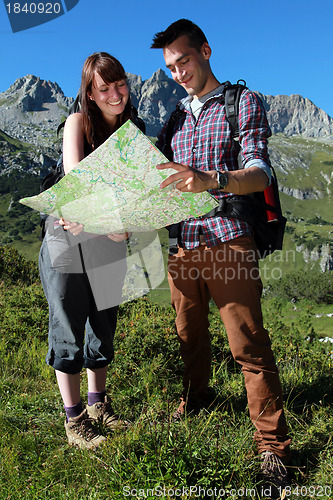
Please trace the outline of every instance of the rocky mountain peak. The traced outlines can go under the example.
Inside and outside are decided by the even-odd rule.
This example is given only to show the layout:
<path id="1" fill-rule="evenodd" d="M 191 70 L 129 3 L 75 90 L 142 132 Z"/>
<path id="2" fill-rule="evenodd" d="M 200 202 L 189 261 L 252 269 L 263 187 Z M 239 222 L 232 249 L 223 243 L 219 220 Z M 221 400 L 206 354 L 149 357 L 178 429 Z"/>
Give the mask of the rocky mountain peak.
<path id="1" fill-rule="evenodd" d="M 146 81 L 152 82 L 156 81 L 159 82 L 166 81 L 166 82 L 170 81 L 170 79 L 166 74 L 160 67 L 156 72 L 153 73 L 152 77 L 148 80 Z"/>
<path id="2" fill-rule="evenodd" d="M 1 100 L 7 100 L 7 103 L 25 112 L 42 111 L 48 103 L 57 103 L 61 106 L 67 107 L 70 105 L 71 99 L 65 97 L 63 92 L 57 83 L 55 83 L 41 79 L 33 75 L 26 75 L 26 76 L 18 79 L 11 85 L 9 89 L 1 94 L 0 95 Z"/>
<path id="3" fill-rule="evenodd" d="M 301 135 L 304 137 L 328 137 L 333 135 L 333 120 L 330 116 L 308 99 L 296 94 L 290 96 L 284 95 L 280 95 L 274 96 L 257 93 L 261 99 L 266 110 L 268 119 L 273 133 L 283 133 L 289 136 L 296 135 Z"/>
<path id="4" fill-rule="evenodd" d="M 27 75 L 19 78 L 4 92 L 0 93 L 0 127 L 10 135 L 22 141 L 38 145 L 42 144 L 47 147 L 54 148 L 56 137 L 56 131 L 59 124 L 67 114 L 68 108 L 74 99 L 65 96 L 62 90 L 57 83 L 44 80 L 33 75 Z"/>
<path id="5" fill-rule="evenodd" d="M 146 122 L 148 135 L 156 136 L 161 129 L 164 123 L 168 117 L 175 108 L 177 102 L 187 95 L 185 90 L 168 77 L 162 69 L 158 69 L 152 76 L 152 77 L 144 81 L 140 93 L 140 97 L 138 105 L 138 110 L 139 114 Z"/>

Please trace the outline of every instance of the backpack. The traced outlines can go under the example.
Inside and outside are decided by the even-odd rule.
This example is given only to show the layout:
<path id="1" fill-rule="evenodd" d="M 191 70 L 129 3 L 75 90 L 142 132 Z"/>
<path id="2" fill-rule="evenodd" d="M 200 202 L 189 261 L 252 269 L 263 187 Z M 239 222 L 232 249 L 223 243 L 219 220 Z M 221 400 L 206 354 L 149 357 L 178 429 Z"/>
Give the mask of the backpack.
<path id="1" fill-rule="evenodd" d="M 282 246 L 286 223 L 286 219 L 282 213 L 279 195 L 278 183 L 274 169 L 271 164 L 271 184 L 262 192 L 256 192 L 246 195 L 239 196 L 235 195 L 226 197 L 219 201 L 219 205 L 204 217 L 220 216 L 237 218 L 245 221 L 251 224 L 258 253 L 258 258 L 262 259 L 276 250 L 281 250 Z M 239 168 L 243 168 L 240 162 L 239 127 L 239 103 L 242 92 L 247 89 L 245 80 L 238 80 L 237 84 L 232 84 L 228 81 L 224 83 L 223 100 L 225 107 L 226 117 L 230 125 L 235 145 L 238 151 Z M 172 162 L 173 153 L 171 147 L 171 143 L 174 127 L 184 112 L 177 107 L 169 119 L 165 134 L 165 144 L 162 152 Z M 178 250 L 178 246 L 181 242 L 180 235 L 181 223 L 168 226 L 169 236 L 169 254 L 174 255 Z"/>
<path id="2" fill-rule="evenodd" d="M 49 167 L 49 172 L 42 180 L 40 184 L 40 193 L 48 189 L 60 181 L 65 175 L 63 164 L 63 156 L 61 152 L 59 157 L 57 163 Z M 137 109 L 132 106 L 131 110 L 133 115 L 134 122 L 143 133 L 145 133 L 145 124 L 142 119 L 138 117 Z M 69 109 L 69 115 L 73 113 L 79 112 L 81 108 L 81 96 L 79 92 Z M 39 239 L 42 241 L 45 235 L 46 230 L 45 227 L 46 220 L 48 216 L 46 214 L 40 213 L 41 219 L 40 225 L 41 229 Z M 85 157 L 90 153 L 89 146 L 85 139 L 84 145 Z M 66 121 L 66 120 L 65 120 L 57 127 L 57 137 L 64 126 Z"/>
<path id="3" fill-rule="evenodd" d="M 56 164 L 49 166 L 49 172 L 46 176 L 42 178 L 40 185 L 40 193 L 50 188 L 57 183 L 63 178 L 65 174 L 63 166 L 63 158 L 62 151 L 60 151 L 60 155 L 58 159 Z M 78 93 L 73 103 L 69 108 L 69 115 L 76 112 L 80 112 L 81 104 L 80 102 L 81 98 L 80 93 Z M 39 240 L 42 241 L 45 235 L 46 231 L 46 219 L 48 218 L 48 214 L 40 213 L 41 220 L 40 223 L 41 230 L 40 231 Z M 64 127 L 66 119 L 61 123 L 60 123 L 57 129 L 57 138 L 61 130 Z"/>
<path id="4" fill-rule="evenodd" d="M 40 193 L 48 189 L 60 181 L 65 175 L 63 166 L 63 162 L 62 151 L 59 157 L 57 163 L 49 167 L 49 172 L 42 180 L 40 186 Z M 69 115 L 80 111 L 81 105 L 80 101 L 81 99 L 80 93 L 78 93 L 73 103 L 69 108 Z M 57 138 L 61 130 L 64 127 L 66 119 L 57 127 Z"/>

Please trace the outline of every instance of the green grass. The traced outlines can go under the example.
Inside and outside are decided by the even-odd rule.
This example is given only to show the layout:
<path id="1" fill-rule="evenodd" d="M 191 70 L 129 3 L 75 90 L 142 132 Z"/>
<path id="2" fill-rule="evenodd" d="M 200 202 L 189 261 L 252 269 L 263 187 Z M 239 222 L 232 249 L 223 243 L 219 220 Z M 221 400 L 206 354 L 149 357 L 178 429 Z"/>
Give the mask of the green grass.
<path id="1" fill-rule="evenodd" d="M 38 213 L 31 210 L 27 210 L 20 205 L 18 205 L 18 210 L 23 210 L 24 213 L 17 215 L 11 213 L 8 209 L 13 198 L 12 193 L 4 193 L 0 195 L 0 243 L 8 243 L 12 245 L 24 255 L 28 260 L 37 261 L 39 251 L 41 243 L 39 240 L 40 228 L 40 219 Z M 27 225 L 30 221 L 32 230 L 25 230 L 23 225 Z"/>
<path id="2" fill-rule="evenodd" d="M 292 328 L 294 324 L 303 324 L 304 332 L 308 331 L 309 335 L 314 334 L 316 338 L 333 337 L 333 304 L 315 304 L 311 301 L 307 300 L 302 300 L 295 302 L 285 302 L 279 311 L 283 320 L 284 324 L 290 328 Z M 269 298 L 265 302 L 269 308 Z M 332 314 L 332 317 L 327 315 Z M 332 346 L 332 352 L 333 350 L 333 344 Z"/>
<path id="3" fill-rule="evenodd" d="M 325 220 L 333 224 L 333 219 L 332 202 L 330 197 L 316 200 L 315 199 L 299 200 L 280 192 L 281 203 L 283 211 L 290 219 L 301 223 L 302 224 L 316 216 L 320 216 Z"/>
<path id="4" fill-rule="evenodd" d="M 312 307 L 312 318 L 313 327 L 317 334 L 321 337 L 333 337 L 333 304 L 326 304 L 319 306 L 317 305 Z M 332 349 L 333 351 L 333 344 Z"/>
<path id="5" fill-rule="evenodd" d="M 316 194 L 317 198 L 300 200 L 282 193 L 280 195 L 282 207 L 284 212 L 288 212 L 293 219 L 305 221 L 311 219 L 316 216 L 319 216 L 333 224 L 333 213 L 332 206 L 331 189 L 330 185 L 333 161 L 333 145 L 313 139 L 307 139 L 300 137 L 288 137 L 281 134 L 276 134 L 270 139 L 270 143 L 280 156 L 281 165 L 275 165 L 276 171 L 280 186 L 284 186 Z"/>
<path id="6" fill-rule="evenodd" d="M 127 432 L 109 433 L 106 445 L 95 451 L 80 451 L 67 445 L 64 428 L 64 413 L 53 370 L 44 363 L 47 347 L 48 313 L 36 266 L 28 263 L 18 254 L 7 248 L 1 253 L 0 319 L 0 499 L 72 499 L 83 500 L 124 499 L 129 491 L 135 493 L 131 498 L 160 498 L 174 500 L 178 498 L 214 498 L 206 494 L 177 496 L 171 492 L 176 488 L 235 489 L 244 494 L 222 496 L 231 499 L 239 498 L 264 499 L 257 477 L 259 465 L 253 441 L 254 428 L 249 420 L 243 377 L 237 364 L 233 361 L 223 326 L 215 307 L 211 306 L 210 317 L 213 357 L 211 384 L 217 392 L 216 405 L 209 411 L 203 411 L 197 416 L 189 416 L 179 424 L 170 423 L 169 416 L 176 406 L 181 385 L 182 365 L 179 357 L 174 325 L 175 315 L 170 306 L 160 306 L 147 297 L 121 306 L 115 344 L 115 359 L 108 371 L 107 387 L 117 411 L 134 423 Z M 330 312 L 331 305 L 300 301 L 295 304 L 266 296 L 263 305 L 265 324 L 270 333 L 282 380 L 293 450 L 293 489 L 303 487 L 303 499 L 317 498 L 328 499 L 333 496 L 304 494 L 310 488 L 333 484 L 333 409 L 332 380 L 333 372 L 332 345 L 319 343 L 313 313 Z M 82 375 L 82 395 L 86 402 L 86 378 Z"/>
<path id="7" fill-rule="evenodd" d="M 41 244 L 41 243 L 42 242 L 38 241 L 38 236 L 37 232 L 33 233 L 29 239 L 28 238 L 23 242 L 14 242 L 13 246 L 25 256 L 28 260 L 37 261 L 38 256 Z"/>

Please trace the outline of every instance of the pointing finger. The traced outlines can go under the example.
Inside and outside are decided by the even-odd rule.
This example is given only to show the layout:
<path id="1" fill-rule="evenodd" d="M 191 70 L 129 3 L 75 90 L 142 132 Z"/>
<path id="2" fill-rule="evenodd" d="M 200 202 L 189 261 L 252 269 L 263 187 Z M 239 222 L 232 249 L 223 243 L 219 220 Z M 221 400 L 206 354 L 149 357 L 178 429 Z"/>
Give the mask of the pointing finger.
<path id="1" fill-rule="evenodd" d="M 159 164 L 155 167 L 160 170 L 167 169 L 173 169 L 179 171 L 185 171 L 189 169 L 189 166 L 173 162 L 166 162 L 168 163 Z"/>
<path id="2" fill-rule="evenodd" d="M 183 180 L 186 175 L 186 173 L 184 172 L 179 172 L 171 175 L 160 184 L 160 188 L 162 188 L 162 189 L 170 185 L 175 182 L 180 181 L 178 180 Z"/>

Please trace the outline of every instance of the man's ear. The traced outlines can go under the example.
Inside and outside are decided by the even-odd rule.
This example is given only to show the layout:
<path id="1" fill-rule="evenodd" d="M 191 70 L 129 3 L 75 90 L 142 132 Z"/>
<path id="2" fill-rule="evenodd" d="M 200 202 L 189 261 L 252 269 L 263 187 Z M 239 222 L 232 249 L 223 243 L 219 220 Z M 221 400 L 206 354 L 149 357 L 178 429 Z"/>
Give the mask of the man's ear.
<path id="1" fill-rule="evenodd" d="M 204 42 L 201 48 L 201 53 L 208 61 L 211 56 L 212 51 L 208 43 L 206 42 Z"/>

